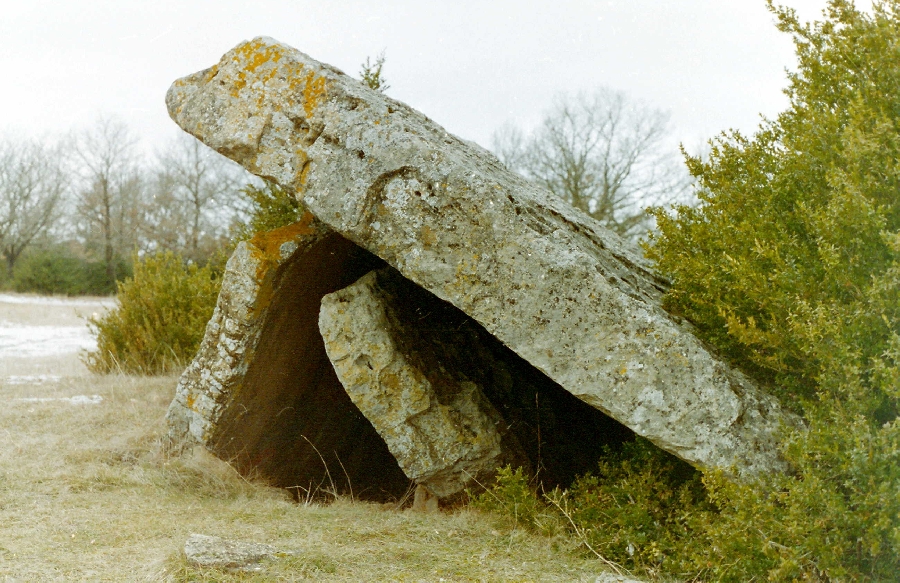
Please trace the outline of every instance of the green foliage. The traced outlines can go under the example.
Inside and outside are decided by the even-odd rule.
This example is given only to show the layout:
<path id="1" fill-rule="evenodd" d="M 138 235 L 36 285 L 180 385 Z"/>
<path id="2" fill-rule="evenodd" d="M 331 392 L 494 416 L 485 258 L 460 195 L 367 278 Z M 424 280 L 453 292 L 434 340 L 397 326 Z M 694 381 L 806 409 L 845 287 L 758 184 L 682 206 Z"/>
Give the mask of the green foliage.
<path id="1" fill-rule="evenodd" d="M 108 295 L 114 293 L 115 289 L 109 285 L 104 263 L 89 260 L 73 252 L 63 245 L 58 245 L 28 250 L 17 263 L 13 278 L 4 285 L 18 292 L 31 292 L 45 294 L 84 295 Z M 121 259 L 116 270 L 123 278 L 131 274 L 131 264 Z"/>
<path id="2" fill-rule="evenodd" d="M 872 298 L 873 279 L 884 275 L 898 256 L 889 241 L 900 229 L 900 130 L 900 92 L 895 90 L 900 82 L 900 21 L 895 0 L 871 17 L 855 10 L 848 1 L 830 1 L 830 20 L 808 27 L 798 22 L 790 10 L 775 8 L 781 30 L 793 34 L 801 64 L 787 91 L 792 106 L 748 140 L 736 132 L 715 139 L 708 161 L 688 157 L 688 165 L 699 185 L 700 207 L 678 207 L 674 215 L 656 210 L 660 231 L 647 252 L 675 282 L 666 304 L 695 323 L 705 336 L 737 361 L 751 363 L 758 377 L 774 385 L 785 400 L 813 397 L 832 361 L 851 357 L 863 366 L 881 355 L 900 315 L 900 306 Z M 886 403 L 870 394 L 864 407 L 877 408 Z"/>
<path id="3" fill-rule="evenodd" d="M 86 363 L 92 371 L 103 373 L 119 370 L 124 372 L 142 374 L 157 374 L 174 371 L 184 366 L 195 353 L 203 336 L 206 324 L 212 315 L 219 290 L 219 282 L 209 266 L 200 267 L 195 264 L 185 264 L 181 257 L 169 252 L 143 258 L 135 258 L 133 276 L 118 284 L 117 307 L 101 317 L 89 321 L 97 336 L 98 350 L 87 355 Z"/>
<path id="4" fill-rule="evenodd" d="M 521 468 L 513 469 L 507 466 L 498 470 L 495 483 L 488 489 L 477 495 L 469 494 L 472 506 L 482 510 L 510 517 L 519 525 L 529 529 L 538 529 L 541 515 L 547 514 L 547 507 L 541 500 L 539 496 L 531 487 L 528 482 L 528 478 Z"/>
<path id="5" fill-rule="evenodd" d="M 580 536 L 600 555 L 633 571 L 659 576 L 663 569 L 670 574 L 684 575 L 693 568 L 683 552 L 713 509 L 708 501 L 698 472 L 686 463 L 663 451 L 641 437 L 633 442 L 625 444 L 621 452 L 609 452 L 600 463 L 596 474 L 579 478 L 568 491 L 551 493 L 556 507 L 565 510 Z"/>
<path id="6" fill-rule="evenodd" d="M 494 486 L 471 500 L 475 507 L 514 518 L 517 523 L 533 529 L 546 525 L 566 523 L 570 533 L 594 553 L 629 570 L 656 577 L 663 572 L 682 576 L 695 574 L 698 570 L 691 559 L 695 540 L 702 539 L 706 523 L 715 517 L 715 510 L 707 497 L 698 471 L 643 439 L 628 443 L 618 452 L 606 451 L 596 473 L 581 477 L 566 491 L 555 490 L 543 496 L 535 494 L 522 470 L 501 469 Z"/>
<path id="7" fill-rule="evenodd" d="M 251 184 L 241 190 L 248 198 L 250 202 L 250 218 L 248 222 L 239 226 L 233 236 L 234 240 L 245 240 L 250 238 L 256 233 L 269 231 L 292 224 L 300 220 L 305 211 L 301 203 L 290 193 L 275 182 L 266 180 L 262 188 Z"/>
<path id="8" fill-rule="evenodd" d="M 783 452 L 795 471 L 790 475 L 769 477 L 755 484 L 735 485 L 718 476 L 707 476 L 711 496 L 722 513 L 705 527 L 708 544 L 692 555 L 696 566 L 715 580 L 891 580 L 900 572 L 900 265 L 900 16 L 900 1 L 891 0 L 875 6 L 871 15 L 858 11 L 849 0 L 830 0 L 826 21 L 802 25 L 792 10 L 772 7 L 780 29 L 794 37 L 800 68 L 790 75 L 790 107 L 749 139 L 735 132 L 716 138 L 708 159 L 688 158 L 688 165 L 699 186 L 700 206 L 655 211 L 659 231 L 646 250 L 674 283 L 666 299 L 668 308 L 690 319 L 706 339 L 772 389 L 781 401 L 805 415 L 809 429 L 788 434 Z"/>
<path id="9" fill-rule="evenodd" d="M 361 64 L 360 77 L 363 83 L 372 89 L 383 93 L 390 87 L 382 75 L 382 70 L 385 60 L 385 53 L 383 50 L 376 59 L 374 64 L 371 63 L 369 57 L 367 57 L 365 63 Z"/>

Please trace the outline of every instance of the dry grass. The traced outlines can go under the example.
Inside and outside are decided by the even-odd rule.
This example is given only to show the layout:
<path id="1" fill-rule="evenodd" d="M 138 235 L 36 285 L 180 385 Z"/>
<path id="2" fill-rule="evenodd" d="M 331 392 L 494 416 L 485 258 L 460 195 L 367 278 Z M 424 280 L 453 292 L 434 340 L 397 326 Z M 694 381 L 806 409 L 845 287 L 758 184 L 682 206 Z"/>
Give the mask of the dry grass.
<path id="1" fill-rule="evenodd" d="M 332 504 L 295 504 L 281 491 L 245 481 L 222 462 L 198 449 L 175 457 L 161 448 L 165 411 L 176 385 L 175 377 L 143 378 L 65 373 L 59 381 L 18 384 L 0 384 L 0 581 L 594 581 L 602 565 L 576 553 L 569 539 L 541 537 L 524 532 L 502 519 L 467 510 L 428 515 L 342 499 Z M 194 568 L 185 561 L 181 548 L 191 532 L 244 541 L 266 543 L 297 554 L 266 564 L 260 573 L 243 573 Z M 29 401 L 20 399 L 96 395 L 104 397 L 100 404 L 74 405 L 67 401 Z M 32 374 L 32 369 L 21 370 L 0 358 L 6 374 Z M 46 362 L 50 374 L 61 374 Z"/>

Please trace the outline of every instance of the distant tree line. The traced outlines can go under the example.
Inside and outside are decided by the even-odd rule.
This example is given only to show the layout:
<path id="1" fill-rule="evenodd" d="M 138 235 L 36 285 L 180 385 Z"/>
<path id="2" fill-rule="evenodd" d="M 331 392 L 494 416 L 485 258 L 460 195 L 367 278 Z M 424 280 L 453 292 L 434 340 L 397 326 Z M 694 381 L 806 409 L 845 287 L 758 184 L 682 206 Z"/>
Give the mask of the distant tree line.
<path id="1" fill-rule="evenodd" d="M 177 136 L 151 156 L 145 155 L 135 134 L 120 120 L 102 116 L 89 128 L 56 140 L 0 138 L 0 251 L 6 266 L 0 272 L 0 287 L 45 293 L 113 293 L 118 282 L 132 273 L 131 259 L 168 251 L 200 267 L 221 256 L 232 239 L 248 236 L 248 228 L 262 220 L 253 213 L 271 213 L 269 197 L 282 207 L 289 197 L 271 184 L 264 188 L 262 182 L 185 133 Z M 506 166 L 531 180 L 624 237 L 635 241 L 653 227 L 653 217 L 644 211 L 647 207 L 684 201 L 689 194 L 690 175 L 669 143 L 668 115 L 615 91 L 602 89 L 590 94 L 560 95 L 530 135 L 508 123 L 493 134 L 492 149 Z M 384 51 L 373 61 L 367 57 L 359 72 L 362 82 L 380 93 L 389 88 L 383 74 Z"/>
<path id="2" fill-rule="evenodd" d="M 151 156 L 144 155 L 137 138 L 124 122 L 111 118 L 101 118 L 91 127 L 63 138 L 42 140 L 8 137 L 0 141 L 0 251 L 6 263 L 0 281 L 5 288 L 46 293 L 113 293 L 118 281 L 131 274 L 131 258 L 168 250 L 195 264 L 205 265 L 226 245 L 231 231 L 246 218 L 247 204 L 240 190 L 257 179 L 187 134 L 181 134 Z"/>

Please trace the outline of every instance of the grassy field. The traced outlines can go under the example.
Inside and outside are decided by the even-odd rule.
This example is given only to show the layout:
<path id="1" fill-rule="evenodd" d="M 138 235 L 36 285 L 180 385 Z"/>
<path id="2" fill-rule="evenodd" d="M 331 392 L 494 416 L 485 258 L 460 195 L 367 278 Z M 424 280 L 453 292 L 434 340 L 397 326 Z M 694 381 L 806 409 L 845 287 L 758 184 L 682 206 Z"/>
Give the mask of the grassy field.
<path id="1" fill-rule="evenodd" d="M 0 524 L 0 581 L 594 581 L 604 568 L 577 549 L 577 544 L 564 536 L 544 537 L 524 532 L 507 520 L 467 509 L 430 514 L 417 513 L 391 505 L 378 505 L 343 499 L 330 503 L 294 503 L 282 491 L 244 480 L 225 464 L 198 448 L 175 456 L 164 449 L 164 415 L 178 379 L 170 377 L 89 376 L 73 354 L 27 359 L 0 356 Z M 191 532 L 242 541 L 266 543 L 297 554 L 265 564 L 261 572 L 245 573 L 196 568 L 187 563 L 181 549 Z M 3 326 L 11 322 L 58 323 L 49 307 L 2 305 L 0 311 Z"/>

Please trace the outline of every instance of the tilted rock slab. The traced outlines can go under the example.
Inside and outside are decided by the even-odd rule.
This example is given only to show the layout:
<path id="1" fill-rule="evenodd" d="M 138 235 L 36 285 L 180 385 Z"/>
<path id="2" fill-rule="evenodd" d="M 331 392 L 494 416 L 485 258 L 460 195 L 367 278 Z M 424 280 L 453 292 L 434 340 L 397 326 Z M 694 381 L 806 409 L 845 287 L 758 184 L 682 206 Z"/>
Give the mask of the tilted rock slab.
<path id="1" fill-rule="evenodd" d="M 776 446 L 780 425 L 796 421 L 744 376 L 719 360 L 684 326 L 659 307 L 666 284 L 623 241 L 580 212 L 503 167 L 489 152 L 455 137 L 417 111 L 368 88 L 343 73 L 273 39 L 257 38 L 227 52 L 217 65 L 174 82 L 166 97 L 170 116 L 189 133 L 259 176 L 267 177 L 296 192 L 308 210 L 338 233 L 385 260 L 404 276 L 467 313 L 492 334 L 577 397 L 603 411 L 666 450 L 699 467 L 736 467 L 741 475 L 783 469 Z"/>
<path id="2" fill-rule="evenodd" d="M 318 312 L 322 296 L 344 287 L 383 263 L 315 220 L 308 212 L 298 223 L 254 236 L 250 241 L 240 243 L 227 264 L 218 301 L 197 354 L 182 376 L 167 414 L 170 440 L 177 444 L 200 443 L 244 474 L 263 477 L 273 485 L 295 489 L 299 497 L 315 494 L 317 490 L 352 492 L 354 485 L 377 484 L 377 490 L 364 493 L 370 499 L 392 499 L 404 494 L 410 483 L 371 424 L 351 402 L 328 360 L 318 328 Z"/>
<path id="3" fill-rule="evenodd" d="M 523 468 L 530 477 L 536 477 L 546 489 L 569 486 L 576 477 L 595 469 L 606 445 L 613 448 L 635 436 L 631 430 L 572 395 L 492 336 L 468 315 L 400 275 L 394 268 L 385 268 L 366 275 L 352 285 L 323 297 L 319 323 L 326 349 L 345 390 L 378 431 L 408 477 L 442 499 L 454 496 L 467 487 L 490 482 L 497 468 L 507 464 Z"/>
<path id="4" fill-rule="evenodd" d="M 507 425 L 485 395 L 480 385 L 467 377 L 465 363 L 454 355 L 471 347 L 443 345 L 465 339 L 421 329 L 426 314 L 402 314 L 396 307 L 410 300 L 408 292 L 420 291 L 390 268 L 371 272 L 352 285 L 323 297 L 318 323 L 329 357 L 339 378 L 353 402 L 373 424 L 408 477 L 437 497 L 444 498 L 461 493 L 468 484 L 488 483 L 500 466 L 528 467 L 528 460 L 518 443 L 508 432 Z"/>

